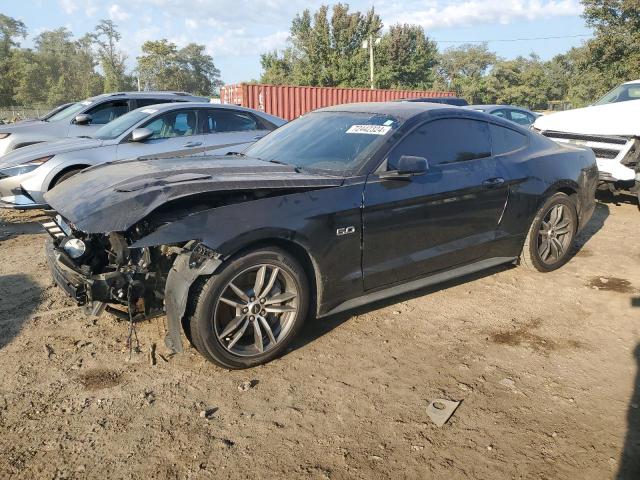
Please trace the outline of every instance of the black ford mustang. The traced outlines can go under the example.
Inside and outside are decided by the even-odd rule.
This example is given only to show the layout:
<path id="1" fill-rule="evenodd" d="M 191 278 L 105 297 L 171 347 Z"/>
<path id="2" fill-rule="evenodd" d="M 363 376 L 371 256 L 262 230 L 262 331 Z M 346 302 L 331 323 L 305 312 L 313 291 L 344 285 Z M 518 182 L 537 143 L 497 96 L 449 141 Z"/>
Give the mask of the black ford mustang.
<path id="1" fill-rule="evenodd" d="M 47 194 L 47 202 L 59 213 L 45 226 L 53 237 L 46 248 L 54 279 L 67 293 L 96 313 L 106 307 L 111 312 L 133 320 L 166 314 L 168 322 L 167 346 L 182 352 L 182 331 L 204 357 L 226 368 L 243 368 L 266 362 L 283 352 L 309 315 L 322 317 L 379 299 L 505 263 L 520 262 L 546 273 L 566 263 L 575 234 L 592 216 L 598 174 L 592 150 L 563 146 L 497 117 L 454 107 L 416 103 L 364 103 L 338 106 L 310 113 L 284 126 L 235 156 L 124 161 L 90 168 Z"/>

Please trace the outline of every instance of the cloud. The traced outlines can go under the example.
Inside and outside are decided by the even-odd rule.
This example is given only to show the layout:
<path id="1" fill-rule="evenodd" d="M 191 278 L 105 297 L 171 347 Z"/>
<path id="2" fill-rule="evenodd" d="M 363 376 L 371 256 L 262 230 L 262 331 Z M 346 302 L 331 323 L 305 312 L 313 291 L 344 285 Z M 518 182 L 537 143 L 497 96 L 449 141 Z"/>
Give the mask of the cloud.
<path id="1" fill-rule="evenodd" d="M 222 35 L 214 37 L 210 41 L 205 43 L 207 52 L 215 58 L 219 56 L 235 56 L 256 55 L 277 49 L 281 49 L 285 47 L 290 34 L 286 31 L 278 31 L 274 33 L 265 35 L 248 35 L 244 30 L 238 30 L 232 35 Z"/>
<path id="2" fill-rule="evenodd" d="M 78 6 L 75 0 L 59 0 L 59 3 L 64 12 L 69 15 L 73 14 L 78 8 Z"/>
<path id="3" fill-rule="evenodd" d="M 390 8 L 385 8 L 380 12 L 387 25 L 399 23 L 409 23 L 418 24 L 427 29 L 433 29 L 495 23 L 506 24 L 524 20 L 529 21 L 558 16 L 576 16 L 582 14 L 582 7 L 579 1 L 573 0 L 552 0 L 548 1 L 538 0 L 470 0 L 459 2 L 431 2 L 401 7 L 396 3 Z"/>
<path id="4" fill-rule="evenodd" d="M 99 8 L 94 2 L 93 0 L 90 0 L 86 2 L 84 10 L 85 10 L 85 15 L 88 17 L 93 17 L 98 12 Z"/>
<path id="5" fill-rule="evenodd" d="M 191 29 L 196 29 L 200 26 L 199 25 L 197 21 L 193 19 L 188 18 L 186 19 L 185 20 L 185 24 L 186 28 Z"/>
<path id="6" fill-rule="evenodd" d="M 130 18 L 130 14 L 122 9 L 118 4 L 113 4 L 108 8 L 108 13 L 111 19 L 115 21 L 125 21 Z"/>
<path id="7" fill-rule="evenodd" d="M 185 11 L 189 13 L 189 17 L 201 20 L 215 19 L 220 22 L 236 24 L 241 23 L 255 23 L 259 24 L 279 22 L 289 23 L 295 14 L 300 12 L 305 8 L 316 8 L 306 0 L 218 0 L 214 2 L 210 0 L 138 0 L 139 4 L 147 4 L 166 15 L 170 15 L 173 18 L 181 18 L 185 16 Z M 315 2 L 318 6 L 323 2 Z"/>

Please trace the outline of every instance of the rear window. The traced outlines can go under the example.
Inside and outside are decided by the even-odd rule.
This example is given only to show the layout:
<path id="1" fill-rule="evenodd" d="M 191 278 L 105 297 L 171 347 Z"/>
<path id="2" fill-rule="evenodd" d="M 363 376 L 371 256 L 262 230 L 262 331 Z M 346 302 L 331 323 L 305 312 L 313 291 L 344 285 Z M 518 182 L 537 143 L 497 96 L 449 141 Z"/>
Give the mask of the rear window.
<path id="1" fill-rule="evenodd" d="M 528 145 L 528 137 L 521 133 L 515 131 L 511 129 L 493 124 L 489 124 L 492 140 L 493 155 L 501 155 L 515 151 L 525 147 Z"/>
<path id="2" fill-rule="evenodd" d="M 254 116 L 249 113 L 224 109 L 208 110 L 205 126 L 208 132 L 213 133 L 233 132 L 257 130 L 260 128 Z"/>

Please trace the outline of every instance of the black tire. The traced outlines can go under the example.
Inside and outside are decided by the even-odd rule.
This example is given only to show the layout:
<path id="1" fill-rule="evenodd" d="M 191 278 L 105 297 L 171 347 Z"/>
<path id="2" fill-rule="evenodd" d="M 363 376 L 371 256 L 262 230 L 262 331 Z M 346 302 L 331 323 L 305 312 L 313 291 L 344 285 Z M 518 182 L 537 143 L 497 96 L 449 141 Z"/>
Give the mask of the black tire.
<path id="1" fill-rule="evenodd" d="M 192 343 L 206 359 L 226 369 L 244 369 L 269 362 L 282 354 L 300 330 L 308 314 L 309 302 L 309 283 L 303 268 L 293 256 L 278 248 L 264 248 L 242 253 L 230 259 L 195 292 L 193 312 L 187 320 Z M 263 287 L 269 290 L 262 296 L 267 301 L 296 292 L 295 299 L 260 307 L 261 298 L 256 298 L 254 302 L 244 301 L 232 290 L 231 283 L 258 277 L 261 267 L 265 267 Z M 239 317 L 246 317 L 237 329 L 222 335 Z M 296 308 L 286 313 L 264 313 L 270 308 Z M 254 316 L 243 311 L 256 307 L 266 309 Z M 242 306 L 233 307 L 220 300 L 224 293 L 226 300 L 232 300 Z M 251 299 L 255 288 L 246 290 L 236 286 Z M 231 348 L 227 348 L 238 334 L 240 339 Z M 275 283 L 270 289 L 272 273 L 276 271 Z M 266 350 L 260 352 L 258 345 Z M 268 292 L 274 292 L 269 299 Z M 293 302 L 293 307 L 285 302 Z M 252 335 L 254 343 L 252 348 L 251 343 Z M 270 341 L 273 336 L 276 342 Z M 267 335 L 267 327 L 271 335 Z"/>
<path id="2" fill-rule="evenodd" d="M 536 213 L 524 243 L 519 262 L 528 269 L 543 272 L 548 272 L 558 269 L 570 260 L 578 223 L 578 219 L 575 205 L 571 198 L 565 194 L 558 192 L 549 198 Z M 561 212 L 560 221 L 549 231 L 548 226 L 559 216 L 553 217 L 555 208 Z M 567 233 L 558 234 L 558 232 L 566 232 Z M 568 222 L 567 227 L 564 222 Z M 548 249 L 544 247 L 548 244 Z"/>
<path id="3" fill-rule="evenodd" d="M 61 175 L 53 181 L 49 188 L 50 189 L 51 189 L 68 179 L 77 174 L 83 170 L 83 168 L 76 168 L 78 169 L 73 169 L 68 171 Z"/>

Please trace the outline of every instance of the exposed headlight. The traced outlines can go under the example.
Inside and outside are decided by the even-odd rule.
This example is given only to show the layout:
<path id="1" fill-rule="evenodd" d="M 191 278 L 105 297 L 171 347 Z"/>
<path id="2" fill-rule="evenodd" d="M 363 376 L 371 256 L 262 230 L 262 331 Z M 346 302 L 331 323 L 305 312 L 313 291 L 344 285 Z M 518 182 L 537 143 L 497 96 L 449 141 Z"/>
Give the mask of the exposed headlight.
<path id="1" fill-rule="evenodd" d="M 76 259 L 81 257 L 86 251 L 86 245 L 82 240 L 73 238 L 75 239 L 70 239 L 65 242 L 62 248 L 71 258 Z"/>
<path id="2" fill-rule="evenodd" d="M 20 175 L 31 172 L 55 156 L 53 155 L 50 156 L 42 157 L 17 166 L 1 169 L 0 171 L 3 175 L 8 177 Z"/>
<path id="3" fill-rule="evenodd" d="M 0 139 L 4 139 L 8 137 L 9 135 L 10 137 L 10 133 L 0 133 Z"/>

